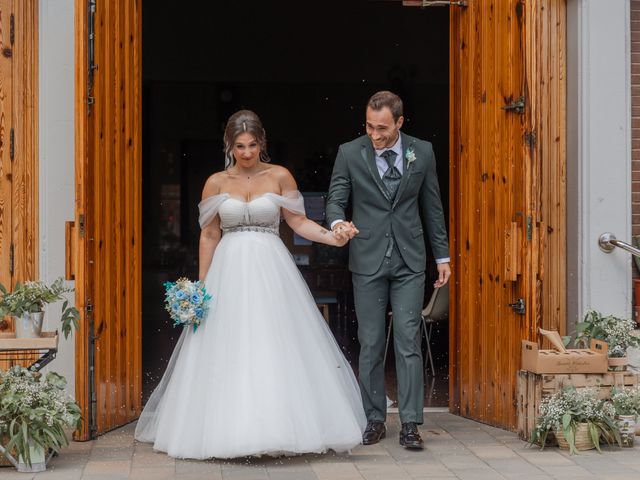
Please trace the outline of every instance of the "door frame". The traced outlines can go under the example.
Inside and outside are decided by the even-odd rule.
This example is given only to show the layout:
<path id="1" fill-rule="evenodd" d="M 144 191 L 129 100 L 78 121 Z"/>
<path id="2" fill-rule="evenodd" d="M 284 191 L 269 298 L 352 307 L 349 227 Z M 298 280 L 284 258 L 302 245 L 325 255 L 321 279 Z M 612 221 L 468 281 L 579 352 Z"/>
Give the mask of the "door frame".
<path id="1" fill-rule="evenodd" d="M 87 144 L 89 126 L 86 114 L 89 87 L 87 82 L 88 50 L 86 42 L 87 34 L 87 0 L 75 0 L 75 57 L 76 61 L 75 82 L 75 120 L 75 166 L 76 170 L 75 227 L 72 234 L 75 251 L 73 258 L 73 268 L 76 278 L 82 278 L 88 274 L 88 240 L 84 235 L 84 227 L 86 219 L 86 202 L 91 193 L 86 184 L 89 155 Z M 89 345 L 88 318 L 91 312 L 87 308 L 87 298 L 89 290 L 84 282 L 76 282 L 76 305 L 81 313 L 80 328 L 76 336 L 76 397 L 82 408 L 82 414 L 85 419 L 89 417 L 90 391 L 89 387 L 90 381 L 86 366 L 89 360 Z M 457 366 L 452 352 L 456 352 L 457 342 L 455 335 L 455 295 L 451 295 L 452 317 L 450 324 L 449 345 L 450 352 L 449 363 L 450 374 L 449 379 L 449 389 L 450 393 L 449 410 L 455 413 L 460 413 L 459 391 L 456 387 Z M 81 430 L 76 434 L 77 439 L 89 439 L 88 422 L 85 421 Z M 450 52 L 454 45 L 454 12 L 452 7 L 450 23 Z M 455 131 L 450 123 L 450 142 L 454 142 Z M 452 113 L 455 99 L 450 94 L 450 109 Z M 450 211 L 453 212 L 454 200 L 450 198 Z M 566 251 L 562 261 L 566 267 Z M 455 249 L 451 254 L 455 263 Z M 454 188 L 450 188 L 450 195 L 454 194 Z M 453 122 L 454 115 L 450 115 L 450 122 Z M 456 246 L 455 239 L 452 239 L 452 245 Z M 563 330 L 563 324 L 557 325 Z M 449 90 L 453 91 L 452 83 Z M 530 287 L 536 289 L 535 284 Z M 566 304 L 566 291 L 564 297 Z"/>

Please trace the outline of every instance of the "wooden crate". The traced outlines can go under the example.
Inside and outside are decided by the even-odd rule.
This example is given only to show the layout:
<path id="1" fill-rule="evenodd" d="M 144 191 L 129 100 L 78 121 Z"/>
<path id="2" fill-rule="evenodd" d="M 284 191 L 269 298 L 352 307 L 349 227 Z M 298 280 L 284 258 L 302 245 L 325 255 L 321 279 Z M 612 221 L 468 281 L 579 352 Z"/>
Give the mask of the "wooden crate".
<path id="1" fill-rule="evenodd" d="M 529 440 L 532 431 L 535 426 L 536 418 L 539 413 L 539 407 L 543 398 L 550 396 L 565 387 L 571 385 L 577 388 L 592 387 L 600 387 L 600 398 L 609 398 L 612 387 L 633 386 L 640 384 L 640 374 L 634 371 L 618 372 L 611 372 L 603 374 L 537 374 L 519 369 L 517 381 L 517 427 L 519 438 Z"/>

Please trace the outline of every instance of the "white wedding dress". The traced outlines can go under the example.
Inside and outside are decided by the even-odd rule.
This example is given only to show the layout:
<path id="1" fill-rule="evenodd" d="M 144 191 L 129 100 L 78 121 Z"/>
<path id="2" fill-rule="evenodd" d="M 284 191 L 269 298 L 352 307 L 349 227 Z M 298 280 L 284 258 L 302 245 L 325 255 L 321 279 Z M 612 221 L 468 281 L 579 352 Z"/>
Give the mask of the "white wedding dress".
<path id="1" fill-rule="evenodd" d="M 247 202 L 224 194 L 209 197 L 200 203 L 200 225 L 205 226 L 219 213 L 223 235 L 217 247 L 205 281 L 207 291 L 213 296 L 207 317 L 195 332 L 190 327 L 184 328 L 162 379 L 144 409 L 136 427 L 136 440 L 154 443 L 154 449 L 179 458 L 228 458 L 266 454 L 270 455 L 349 450 L 361 442 L 366 420 L 356 379 L 319 310 L 290 253 L 278 236 L 281 207 L 300 214 L 304 213 L 304 204 L 299 191 L 284 196 L 268 193 Z"/>

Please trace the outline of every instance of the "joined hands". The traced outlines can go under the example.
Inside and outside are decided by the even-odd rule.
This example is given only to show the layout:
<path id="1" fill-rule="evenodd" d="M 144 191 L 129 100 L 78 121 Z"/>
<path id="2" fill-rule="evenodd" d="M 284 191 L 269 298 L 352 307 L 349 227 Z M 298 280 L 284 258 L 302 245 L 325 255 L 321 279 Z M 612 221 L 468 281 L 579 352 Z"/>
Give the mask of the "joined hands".
<path id="1" fill-rule="evenodd" d="M 350 240 L 359 233 L 359 231 L 352 222 L 347 222 L 343 221 L 338 223 L 333 227 L 332 232 L 337 243 L 337 246 L 343 246 L 347 244 L 349 240 Z"/>

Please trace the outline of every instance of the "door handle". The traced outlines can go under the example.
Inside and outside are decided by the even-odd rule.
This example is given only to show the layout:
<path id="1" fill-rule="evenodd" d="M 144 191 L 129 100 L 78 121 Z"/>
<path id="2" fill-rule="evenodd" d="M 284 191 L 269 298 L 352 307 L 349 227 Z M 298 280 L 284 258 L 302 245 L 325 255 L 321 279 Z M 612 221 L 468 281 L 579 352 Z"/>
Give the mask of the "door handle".
<path id="1" fill-rule="evenodd" d="M 65 221 L 65 280 L 75 280 L 75 255 L 76 253 L 74 236 L 75 232 L 75 221 Z"/>

